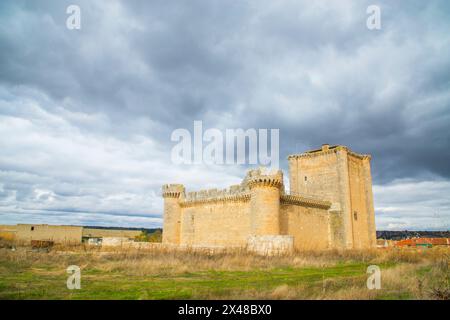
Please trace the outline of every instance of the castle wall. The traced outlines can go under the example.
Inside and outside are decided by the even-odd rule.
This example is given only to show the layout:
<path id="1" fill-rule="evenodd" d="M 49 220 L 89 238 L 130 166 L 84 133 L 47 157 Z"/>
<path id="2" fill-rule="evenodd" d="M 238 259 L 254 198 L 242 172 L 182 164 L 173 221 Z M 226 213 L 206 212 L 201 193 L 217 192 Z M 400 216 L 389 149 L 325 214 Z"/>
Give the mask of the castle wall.
<path id="1" fill-rule="evenodd" d="M 278 255 L 291 254 L 294 250 L 294 237 L 291 235 L 261 235 L 259 236 L 250 236 L 248 240 L 247 246 L 247 250 L 251 252 L 268 256 L 274 255 Z"/>
<path id="2" fill-rule="evenodd" d="M 375 228 L 373 218 L 373 209 L 371 183 L 367 181 L 372 179 L 367 174 L 368 171 L 366 166 L 370 165 L 368 161 L 362 161 L 359 159 L 350 155 L 348 159 L 349 180 L 350 186 L 350 197 L 351 205 L 353 238 L 354 248 L 364 248 L 376 245 L 376 241 Z"/>
<path id="3" fill-rule="evenodd" d="M 281 204 L 281 228 L 280 233 L 284 235 L 292 235 L 294 238 L 294 247 L 298 250 L 321 250 L 329 248 L 328 219 L 328 214 L 327 210 L 318 208 L 312 208 L 303 206 L 286 204 Z"/>
<path id="4" fill-rule="evenodd" d="M 218 246 L 233 247 L 245 247 L 250 236 L 256 235 L 254 225 L 254 215 L 250 197 L 241 200 L 215 201 L 206 201 L 182 205 L 180 243 L 182 245 L 204 247 Z M 278 197 L 279 209 L 275 212 L 279 216 L 277 228 L 279 233 L 274 233 L 270 227 L 264 235 L 292 235 L 294 239 L 294 248 L 300 250 L 329 249 L 329 229 L 328 210 L 329 204 L 325 204 L 319 208 L 305 204 L 289 204 Z"/>
<path id="5" fill-rule="evenodd" d="M 180 242 L 182 245 L 195 246 L 245 246 L 247 242 L 247 238 L 251 233 L 251 223 L 250 202 L 248 197 L 246 200 L 236 200 L 214 201 L 183 206 L 182 211 L 181 231 Z"/>

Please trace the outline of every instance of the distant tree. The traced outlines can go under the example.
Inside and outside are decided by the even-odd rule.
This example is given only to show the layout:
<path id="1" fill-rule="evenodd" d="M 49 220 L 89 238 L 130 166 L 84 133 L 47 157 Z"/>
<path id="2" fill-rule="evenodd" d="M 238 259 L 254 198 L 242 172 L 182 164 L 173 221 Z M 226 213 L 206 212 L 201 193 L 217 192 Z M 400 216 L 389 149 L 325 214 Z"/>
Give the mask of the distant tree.
<path id="1" fill-rule="evenodd" d="M 135 237 L 135 241 L 142 242 L 162 242 L 162 234 L 161 230 L 156 230 L 156 231 L 152 233 L 147 233 L 149 232 L 145 230 Z"/>
<path id="2" fill-rule="evenodd" d="M 162 234 L 161 230 L 156 230 L 156 231 L 148 235 L 148 241 L 151 242 L 162 242 Z"/>
<path id="3" fill-rule="evenodd" d="M 140 242 L 146 242 L 150 241 L 148 239 L 149 236 L 147 231 L 145 230 L 143 231 L 141 231 L 141 233 L 139 235 L 135 236 L 135 241 Z"/>

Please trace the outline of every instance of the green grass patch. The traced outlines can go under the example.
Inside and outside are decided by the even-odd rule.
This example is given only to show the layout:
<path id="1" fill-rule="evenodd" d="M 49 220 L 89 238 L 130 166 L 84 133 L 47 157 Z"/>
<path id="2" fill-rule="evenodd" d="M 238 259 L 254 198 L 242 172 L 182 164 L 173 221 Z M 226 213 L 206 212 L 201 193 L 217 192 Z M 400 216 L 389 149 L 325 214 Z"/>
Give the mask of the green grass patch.
<path id="1" fill-rule="evenodd" d="M 226 297 L 234 292 L 270 292 L 279 286 L 286 285 L 294 287 L 298 286 L 321 289 L 324 280 L 332 279 L 335 287 L 343 286 L 350 281 L 359 281 L 364 287 L 367 276 L 366 271 L 368 263 L 342 263 L 329 267 L 315 267 L 297 268 L 289 267 L 266 270 L 236 271 L 229 271 L 213 270 L 198 272 L 185 272 L 173 275 L 166 275 L 133 276 L 121 271 L 107 272 L 94 268 L 87 267 L 82 269 L 81 290 L 69 290 L 66 286 L 67 275 L 64 269 L 50 265 L 27 266 L 17 265 L 13 262 L 0 260 L 0 299 L 194 299 Z M 392 267 L 394 264 L 379 265 L 383 268 Z"/>

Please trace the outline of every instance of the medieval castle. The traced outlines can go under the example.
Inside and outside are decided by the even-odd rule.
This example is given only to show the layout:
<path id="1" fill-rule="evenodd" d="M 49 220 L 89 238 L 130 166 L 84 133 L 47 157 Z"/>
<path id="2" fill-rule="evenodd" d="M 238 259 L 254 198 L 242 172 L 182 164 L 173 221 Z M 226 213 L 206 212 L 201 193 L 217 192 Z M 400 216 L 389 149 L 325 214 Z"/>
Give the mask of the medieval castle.
<path id="1" fill-rule="evenodd" d="M 259 251 L 268 251 L 342 249 L 358 249 L 376 247 L 376 239 L 370 163 L 371 156 L 352 152 L 348 147 L 323 145 L 321 149 L 306 152 L 288 157 L 290 192 L 285 192 L 282 170 L 263 169 L 250 170 L 241 183 L 224 190 L 213 189 L 195 192 L 186 192 L 182 184 L 163 185 L 164 209 L 163 243 L 168 244 L 195 247 L 245 247 Z"/>

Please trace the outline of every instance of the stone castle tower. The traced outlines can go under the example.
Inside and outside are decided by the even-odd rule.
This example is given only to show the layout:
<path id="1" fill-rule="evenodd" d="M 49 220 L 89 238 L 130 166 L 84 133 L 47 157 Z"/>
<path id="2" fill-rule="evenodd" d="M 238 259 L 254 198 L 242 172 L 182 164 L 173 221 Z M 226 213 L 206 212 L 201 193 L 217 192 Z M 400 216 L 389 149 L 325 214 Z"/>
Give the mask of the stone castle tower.
<path id="1" fill-rule="evenodd" d="M 348 147 L 323 145 L 321 149 L 309 151 L 302 154 L 289 156 L 289 171 L 290 193 L 285 192 L 282 171 L 262 168 L 249 171 L 241 183 L 224 190 L 212 189 L 186 193 L 183 184 L 163 185 L 164 211 L 163 243 L 175 245 L 198 247 L 246 247 L 259 251 L 311 250 L 365 248 L 376 247 L 376 241 L 370 163 L 370 156 L 354 153 Z"/>
<path id="2" fill-rule="evenodd" d="M 330 210 L 330 218 L 334 227 L 333 240 L 339 247 L 354 248 L 376 247 L 376 239 L 370 163 L 371 156 L 354 153 L 346 147 L 323 145 L 321 149 L 307 152 L 303 154 L 289 156 L 290 186 L 292 194 L 301 194 L 328 200 L 333 204 Z"/>

